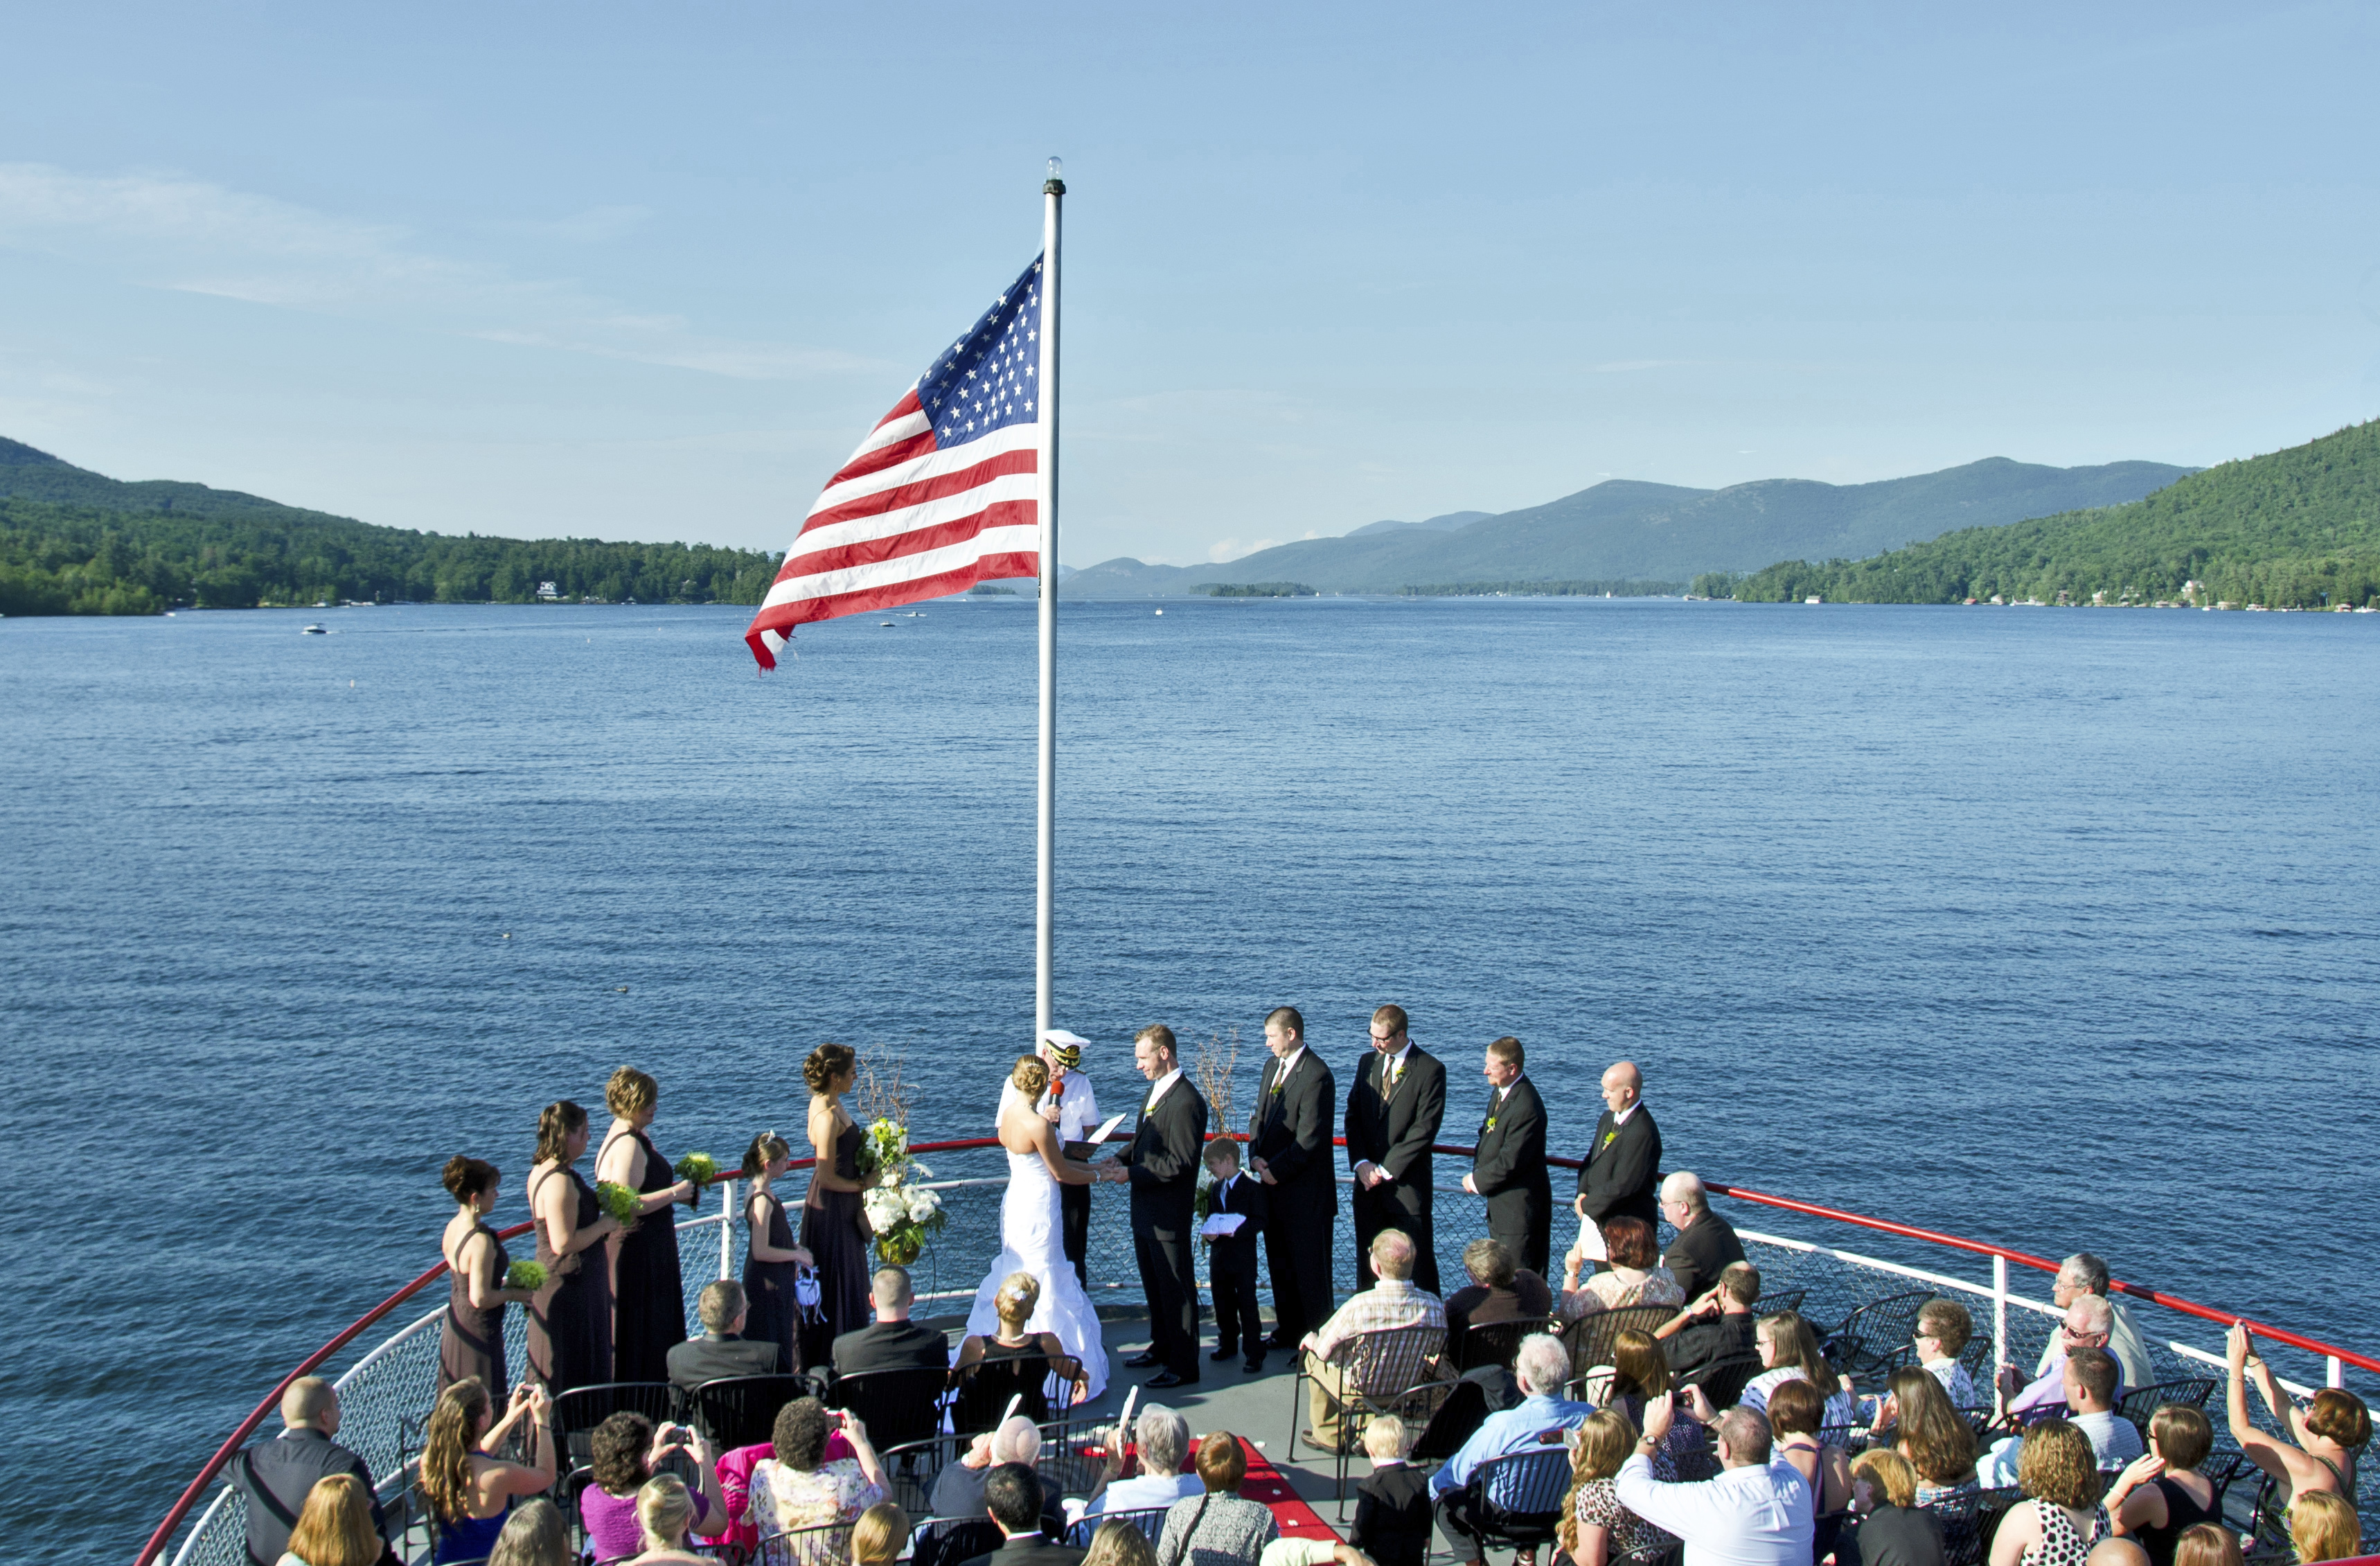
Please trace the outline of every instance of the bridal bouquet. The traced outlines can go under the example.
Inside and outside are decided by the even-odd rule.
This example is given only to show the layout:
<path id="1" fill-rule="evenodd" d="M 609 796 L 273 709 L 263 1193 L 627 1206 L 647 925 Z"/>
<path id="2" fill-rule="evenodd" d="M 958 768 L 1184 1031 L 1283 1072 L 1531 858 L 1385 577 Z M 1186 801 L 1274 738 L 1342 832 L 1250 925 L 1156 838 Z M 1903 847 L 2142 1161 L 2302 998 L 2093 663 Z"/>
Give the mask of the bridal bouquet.
<path id="1" fill-rule="evenodd" d="M 856 1159 L 861 1175 L 877 1174 L 879 1184 L 862 1194 L 862 1208 L 875 1237 L 875 1246 L 880 1260 L 904 1267 L 915 1261 L 923 1249 L 928 1235 L 942 1229 L 947 1221 L 939 1193 L 917 1184 L 933 1171 L 909 1156 L 906 1127 L 890 1119 L 878 1119 L 868 1127 Z"/>

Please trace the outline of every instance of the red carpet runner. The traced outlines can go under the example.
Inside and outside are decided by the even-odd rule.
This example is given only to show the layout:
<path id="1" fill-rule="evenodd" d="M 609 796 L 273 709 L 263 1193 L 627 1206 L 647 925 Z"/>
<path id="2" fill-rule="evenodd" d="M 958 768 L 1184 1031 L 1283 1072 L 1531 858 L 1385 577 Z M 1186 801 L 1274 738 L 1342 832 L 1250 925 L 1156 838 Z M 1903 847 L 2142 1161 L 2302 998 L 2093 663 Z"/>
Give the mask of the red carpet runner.
<path id="1" fill-rule="evenodd" d="M 1238 1493 L 1244 1498 L 1264 1503 L 1273 1511 L 1282 1536 L 1336 1540 L 1340 1536 L 1304 1500 L 1265 1455 L 1242 1437 L 1241 1444 L 1247 1462 L 1247 1470 Z"/>

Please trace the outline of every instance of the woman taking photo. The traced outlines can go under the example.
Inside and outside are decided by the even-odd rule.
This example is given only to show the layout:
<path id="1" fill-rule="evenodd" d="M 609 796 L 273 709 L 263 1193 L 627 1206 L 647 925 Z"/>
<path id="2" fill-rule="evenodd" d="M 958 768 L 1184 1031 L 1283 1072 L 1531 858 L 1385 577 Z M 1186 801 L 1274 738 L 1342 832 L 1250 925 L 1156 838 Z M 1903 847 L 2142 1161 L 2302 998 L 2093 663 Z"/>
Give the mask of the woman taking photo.
<path id="1" fill-rule="evenodd" d="M 613 1413 L 596 1426 L 590 1437 L 591 1483 L 580 1493 L 579 1512 L 587 1546 L 598 1565 L 635 1556 L 648 1548 L 640 1532 L 640 1496 L 669 1452 L 684 1451 L 694 1464 L 701 1488 L 692 1493 L 693 1524 L 701 1533 L 716 1532 L 728 1512 L 709 1439 L 683 1426 L 668 1423 L 657 1426 L 643 1414 L 625 1410 Z"/>
<path id="2" fill-rule="evenodd" d="M 879 1183 L 875 1174 L 861 1178 L 856 1163 L 864 1134 L 840 1101 L 856 1082 L 856 1054 L 849 1047 L 830 1042 L 811 1051 L 802 1072 L 812 1095 L 808 1115 L 808 1135 L 816 1157 L 801 1224 L 800 1244 L 816 1260 L 823 1320 L 810 1323 L 808 1344 L 813 1363 L 825 1363 L 833 1337 L 866 1327 L 870 1318 L 868 1243 L 870 1236 L 859 1195 Z"/>
<path id="3" fill-rule="evenodd" d="M 2296 1497 L 2315 1493 L 2338 1493 L 2351 1508 L 2355 1505 L 2357 1452 L 2371 1439 L 2371 1421 L 2364 1404 L 2352 1394 L 2336 1387 L 2320 1390 L 2304 1411 L 2281 1392 L 2270 1368 L 2252 1350 L 2249 1331 L 2244 1324 L 2235 1324 L 2228 1335 L 2227 1414 L 2230 1432 L 2240 1452 L 2273 1479 L 2271 1504 L 2259 1507 L 2255 1530 L 2260 1544 L 2286 1542 L 2288 1514 Z M 2259 1431 L 2251 1418 L 2246 1386 L 2251 1376 L 2282 1428 L 2283 1439 Z"/>
<path id="4" fill-rule="evenodd" d="M 789 1145 L 772 1130 L 753 1138 L 739 1171 L 751 1184 L 743 1208 L 747 1232 L 747 1253 L 742 1278 L 747 1299 L 747 1319 L 743 1336 L 752 1341 L 773 1341 L 780 1346 L 780 1373 L 794 1374 L 805 1367 L 799 1339 L 800 1309 L 795 1289 L 801 1269 L 814 1264 L 810 1253 L 795 1244 L 783 1201 L 773 1192 L 774 1182 L 790 1168 Z"/>
<path id="5" fill-rule="evenodd" d="M 528 1194 L 536 1232 L 536 1260 L 546 1269 L 546 1280 L 530 1303 L 528 1344 L 528 1371 L 554 1397 L 578 1387 L 613 1380 L 611 1276 L 600 1244 L 619 1228 L 616 1220 L 601 1213 L 596 1194 L 573 1166 L 584 1154 L 589 1138 L 588 1116 L 577 1104 L 565 1099 L 550 1105 L 540 1113 L 537 1160 L 528 1178 Z"/>
<path id="6" fill-rule="evenodd" d="M 515 1497 L 535 1495 L 552 1487 L 555 1475 L 551 1400 L 541 1387 L 529 1382 L 515 1388 L 504 1418 L 492 1425 L 492 1405 L 482 1384 L 467 1378 L 442 1392 L 428 1424 L 419 1468 L 421 1487 L 431 1516 L 435 1564 L 480 1560 L 491 1555 Z M 530 1422 L 527 1464 L 505 1462 L 492 1455 L 525 1418 Z"/>
<path id="7" fill-rule="evenodd" d="M 458 1155 L 447 1160 L 443 1183 L 458 1206 L 442 1238 L 442 1252 L 450 1271 L 450 1297 L 442 1329 L 438 1392 L 457 1381 L 476 1377 L 497 1401 L 507 1397 L 504 1318 L 508 1304 L 530 1302 L 532 1292 L 504 1287 L 510 1258 L 496 1232 L 485 1220 L 499 1194 L 499 1171 L 492 1163 Z"/>
<path id="8" fill-rule="evenodd" d="M 638 1193 L 644 1220 L 609 1242 L 614 1293 L 614 1370 L 612 1378 L 622 1381 L 667 1381 L 667 1350 L 685 1340 L 685 1305 L 674 1218 L 667 1209 L 696 1196 L 694 1182 L 675 1180 L 646 1133 L 657 1111 L 658 1088 L 652 1076 L 625 1064 L 613 1074 L 605 1089 L 606 1103 L 614 1117 L 598 1154 L 597 1181 L 620 1184 Z"/>

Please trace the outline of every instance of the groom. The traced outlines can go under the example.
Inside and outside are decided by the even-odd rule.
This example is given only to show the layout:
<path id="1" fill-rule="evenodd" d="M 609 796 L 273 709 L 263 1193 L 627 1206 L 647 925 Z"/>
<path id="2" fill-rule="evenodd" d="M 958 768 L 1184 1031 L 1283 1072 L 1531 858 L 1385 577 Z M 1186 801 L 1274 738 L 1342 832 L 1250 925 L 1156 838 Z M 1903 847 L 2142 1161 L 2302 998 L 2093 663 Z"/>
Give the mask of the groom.
<path id="1" fill-rule="evenodd" d="M 1135 1065 L 1152 1085 L 1131 1145 L 1116 1156 L 1117 1177 L 1131 1181 L 1131 1218 L 1136 1257 L 1150 1314 L 1151 1347 L 1123 1362 L 1129 1367 L 1163 1366 L 1146 1385 L 1165 1388 L 1199 1380 L 1197 1297 L 1195 1271 L 1196 1192 L 1208 1111 L 1207 1104 L 1180 1069 L 1174 1036 L 1167 1026 L 1154 1025 L 1141 1029 L 1135 1041 Z"/>

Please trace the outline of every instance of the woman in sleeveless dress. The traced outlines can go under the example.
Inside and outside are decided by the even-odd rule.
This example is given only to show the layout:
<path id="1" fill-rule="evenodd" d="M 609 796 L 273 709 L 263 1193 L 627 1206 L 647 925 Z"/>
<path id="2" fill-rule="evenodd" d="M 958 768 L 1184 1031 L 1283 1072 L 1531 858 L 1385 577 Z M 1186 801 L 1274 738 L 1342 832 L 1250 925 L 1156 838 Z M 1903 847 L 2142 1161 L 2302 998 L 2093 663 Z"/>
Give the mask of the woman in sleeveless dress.
<path id="1" fill-rule="evenodd" d="M 1028 1273 L 1039 1283 L 1039 1294 L 1025 1328 L 1031 1333 L 1050 1332 L 1082 1367 L 1084 1398 L 1097 1399 L 1106 1386 L 1109 1369 L 1099 1318 L 1062 1250 L 1060 1184 L 1093 1184 L 1099 1177 L 1090 1166 L 1064 1158 L 1056 1127 L 1034 1108 L 1047 1086 L 1047 1065 L 1035 1055 L 1019 1056 L 1003 1093 L 998 1121 L 999 1137 L 1006 1152 L 1011 1180 L 1002 1206 L 1002 1250 L 979 1289 L 966 1326 L 969 1335 L 995 1340 L 1002 1331 L 998 1295 L 1011 1273 Z"/>
<path id="2" fill-rule="evenodd" d="M 1039 1281 L 1033 1273 L 1018 1271 L 1006 1276 L 993 1296 L 1000 1325 L 993 1338 L 971 1334 L 963 1339 L 953 1368 L 960 1374 L 960 1394 L 953 1414 L 954 1430 L 970 1435 L 990 1429 L 1000 1421 L 1013 1398 L 1020 1399 L 1016 1412 L 1038 1424 L 1050 1418 L 1046 1385 L 1056 1360 L 1068 1354 L 1063 1342 L 1052 1332 L 1032 1330 L 1029 1325 L 1041 1293 Z M 1087 1382 L 1079 1375 L 1075 1379 L 1077 1401 L 1087 1394 Z"/>
<path id="3" fill-rule="evenodd" d="M 815 1257 L 820 1298 L 818 1318 L 804 1323 L 804 1349 L 809 1364 L 827 1364 L 834 1337 L 865 1327 L 872 1319 L 869 1287 L 873 1269 L 867 1252 L 870 1234 L 862 1208 L 861 1193 L 877 1185 L 878 1175 L 860 1176 L 856 1162 L 863 1134 L 840 1100 L 856 1084 L 856 1054 L 847 1045 L 825 1044 L 813 1050 L 804 1064 L 804 1077 L 812 1094 L 808 1118 L 808 1134 L 816 1157 L 801 1223 L 800 1244 Z"/>
<path id="4" fill-rule="evenodd" d="M 426 1426 L 419 1479 L 431 1524 L 433 1563 L 482 1561 L 490 1555 L 516 1500 L 551 1489 L 556 1477 L 556 1447 L 551 1400 L 533 1381 L 515 1389 L 500 1422 L 485 1387 L 468 1378 L 443 1390 Z M 529 1426 L 525 1464 L 492 1456 L 525 1420 Z"/>
<path id="5" fill-rule="evenodd" d="M 1988 1566 L 2082 1566 L 2092 1546 L 2111 1531 L 2107 1514 L 2098 1502 L 2101 1488 L 2092 1443 L 2080 1427 L 2064 1419 L 2050 1418 L 2031 1426 L 2022 1437 L 2018 1467 L 2019 1487 L 2029 1499 L 2009 1509 L 1993 1538 Z"/>
<path id="6" fill-rule="evenodd" d="M 507 1373 L 504 1324 L 507 1305 L 530 1301 L 531 1292 L 504 1287 L 510 1258 L 495 1231 L 484 1221 L 499 1193 L 499 1171 L 490 1162 L 457 1155 L 445 1165 L 442 1180 L 458 1206 L 443 1236 L 442 1251 L 450 1271 L 450 1296 L 442 1332 L 438 1391 L 459 1380 L 477 1378 L 497 1402 L 507 1397 Z"/>
<path id="7" fill-rule="evenodd" d="M 742 1215 L 747 1231 L 747 1258 L 741 1278 L 747 1296 L 747 1316 L 743 1336 L 752 1341 L 773 1341 L 780 1346 L 780 1372 L 793 1375 L 805 1367 L 798 1335 L 800 1314 L 795 1290 L 799 1271 L 814 1262 L 809 1253 L 795 1244 L 783 1203 L 774 1195 L 773 1184 L 790 1167 L 790 1146 L 772 1130 L 755 1136 L 746 1154 L 739 1172 L 751 1183 Z"/>
<path id="8" fill-rule="evenodd" d="M 2252 1352 L 2250 1332 L 2244 1324 L 2235 1324 L 2228 1335 L 2227 1421 L 2240 1452 L 2271 1478 L 2270 1505 L 2259 1507 L 2254 1530 L 2260 1544 L 2288 1547 L 2287 1509 L 2299 1493 L 2337 1493 L 2352 1507 L 2357 1504 L 2355 1472 L 2358 1453 L 2372 1439 L 2371 1418 L 2362 1400 L 2340 1388 L 2322 1388 L 2303 1411 L 2281 1391 L 2269 1366 Z M 2283 1433 L 2279 1439 L 2258 1429 L 2251 1417 L 2246 1386 L 2252 1376 Z"/>
<path id="9" fill-rule="evenodd" d="M 2133 1536 L 2147 1552 L 2151 1566 L 2173 1566 L 2177 1540 L 2185 1530 L 2201 1523 L 2222 1522 L 2213 1482 L 2198 1471 L 2212 1451 L 2213 1428 L 2203 1411 L 2183 1404 L 2160 1405 L 2149 1421 L 2148 1452 L 2123 1469 L 2103 1499 L 2115 1532 Z"/>
<path id="10" fill-rule="evenodd" d="M 615 1116 L 597 1158 L 597 1177 L 639 1192 L 644 1220 L 609 1243 L 613 1291 L 614 1380 L 666 1381 L 668 1349 L 686 1340 L 684 1291 L 673 1206 L 695 1196 L 694 1183 L 676 1179 L 646 1134 L 657 1111 L 658 1086 L 650 1074 L 623 1065 L 606 1086 L 606 1103 Z"/>
<path id="11" fill-rule="evenodd" d="M 563 1099 L 548 1106 L 540 1114 L 538 1159 L 529 1177 L 528 1193 L 536 1232 L 536 1258 L 547 1270 L 545 1284 L 530 1301 L 528 1340 L 528 1373 L 555 1398 L 577 1387 L 613 1380 L 611 1278 L 601 1243 L 619 1227 L 616 1220 L 601 1212 L 594 1192 L 573 1166 L 584 1154 L 589 1138 L 589 1117 L 577 1103 Z"/>

